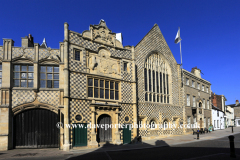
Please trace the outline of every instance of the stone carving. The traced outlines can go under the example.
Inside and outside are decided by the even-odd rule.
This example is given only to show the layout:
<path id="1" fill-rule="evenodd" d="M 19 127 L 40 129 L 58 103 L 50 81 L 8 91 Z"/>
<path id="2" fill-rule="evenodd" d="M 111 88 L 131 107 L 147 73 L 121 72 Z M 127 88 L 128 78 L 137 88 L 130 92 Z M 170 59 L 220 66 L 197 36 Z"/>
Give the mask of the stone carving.
<path id="1" fill-rule="evenodd" d="M 91 56 L 93 57 L 90 57 L 90 63 L 89 67 L 93 70 L 95 69 L 93 68 L 96 68 L 98 64 L 95 56 Z"/>
<path id="2" fill-rule="evenodd" d="M 116 75 L 120 76 L 120 63 L 115 59 L 110 57 L 111 54 L 110 53 L 107 49 L 104 48 L 100 50 L 99 51 L 98 55 L 94 54 L 90 55 L 89 60 L 89 68 L 91 73 L 102 74 L 107 74 Z"/>
<path id="3" fill-rule="evenodd" d="M 92 31 L 93 40 L 99 41 L 103 43 L 109 44 L 110 45 L 114 45 L 114 41 L 116 37 L 115 33 L 111 33 L 113 32 L 106 26 L 106 24 L 104 20 L 101 20 L 99 24 L 100 25 L 92 25 L 89 27 L 93 30 Z"/>

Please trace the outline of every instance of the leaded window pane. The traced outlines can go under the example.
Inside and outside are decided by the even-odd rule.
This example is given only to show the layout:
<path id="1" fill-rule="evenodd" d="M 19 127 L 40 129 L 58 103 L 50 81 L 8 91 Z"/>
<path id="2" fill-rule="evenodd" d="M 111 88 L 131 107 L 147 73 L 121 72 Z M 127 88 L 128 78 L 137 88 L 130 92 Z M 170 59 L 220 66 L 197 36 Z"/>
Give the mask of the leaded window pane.
<path id="1" fill-rule="evenodd" d="M 94 97 L 97 98 L 98 98 L 98 88 L 94 88 Z"/>
<path id="2" fill-rule="evenodd" d="M 28 73 L 28 79 L 33 79 L 33 73 Z"/>
<path id="3" fill-rule="evenodd" d="M 152 71 L 153 79 L 153 92 L 155 92 L 155 71 Z"/>
<path id="4" fill-rule="evenodd" d="M 104 98 L 104 89 L 100 89 L 100 98 Z"/>
<path id="5" fill-rule="evenodd" d="M 21 87 L 27 87 L 27 80 L 21 80 Z"/>
<path id="6" fill-rule="evenodd" d="M 107 88 L 105 91 L 105 99 L 109 99 L 109 90 Z"/>
<path id="7" fill-rule="evenodd" d="M 59 88 L 59 81 L 57 80 L 58 81 L 54 80 L 53 83 L 54 83 L 53 86 L 54 84 L 53 88 Z"/>
<path id="8" fill-rule="evenodd" d="M 115 82 L 115 90 L 118 90 L 118 84 L 119 83 Z"/>
<path id="9" fill-rule="evenodd" d="M 114 87 L 114 83 L 112 82 L 110 82 L 110 89 L 114 89 L 113 85 Z"/>
<path id="10" fill-rule="evenodd" d="M 90 87 L 88 89 L 88 97 L 93 97 L 93 89 L 94 88 Z"/>
<path id="11" fill-rule="evenodd" d="M 94 79 L 94 86 L 97 87 L 98 87 L 98 79 Z"/>
<path id="12" fill-rule="evenodd" d="M 40 83 L 40 87 L 42 88 L 46 88 L 46 81 L 45 80 L 41 80 Z"/>
<path id="13" fill-rule="evenodd" d="M 145 67 L 144 72 L 144 81 L 145 87 L 145 91 L 147 91 L 147 69 Z"/>
<path id="14" fill-rule="evenodd" d="M 47 79 L 53 79 L 53 78 L 52 74 L 47 74 Z"/>
<path id="15" fill-rule="evenodd" d="M 57 73 L 59 72 L 59 67 L 54 67 L 54 72 Z"/>
<path id="16" fill-rule="evenodd" d="M 14 71 L 20 71 L 20 65 L 14 65 Z"/>
<path id="17" fill-rule="evenodd" d="M 100 80 L 100 87 L 104 87 L 104 81 L 102 80 Z"/>
<path id="18" fill-rule="evenodd" d="M 115 91 L 115 100 L 119 100 L 119 96 L 118 98 L 119 95 L 119 92 L 117 91 Z"/>
<path id="19" fill-rule="evenodd" d="M 20 87 L 19 82 L 20 84 L 20 80 L 16 79 L 14 81 L 14 87 Z"/>
<path id="20" fill-rule="evenodd" d="M 34 70 L 34 66 L 28 66 L 28 70 L 29 72 L 33 72 Z"/>
<path id="21" fill-rule="evenodd" d="M 93 80 L 94 79 L 90 78 L 88 80 L 88 86 L 93 86 Z"/>
<path id="22" fill-rule="evenodd" d="M 41 66 L 40 71 L 41 72 L 46 72 L 46 66 Z"/>
<path id="23" fill-rule="evenodd" d="M 47 80 L 47 88 L 52 88 L 52 80 Z"/>
<path id="24" fill-rule="evenodd" d="M 114 91 L 112 89 L 110 92 L 110 99 L 114 99 Z"/>
<path id="25" fill-rule="evenodd" d="M 105 88 L 109 88 L 109 81 L 105 81 Z"/>
<path id="26" fill-rule="evenodd" d="M 59 74 L 54 74 L 54 79 L 59 79 Z"/>
<path id="27" fill-rule="evenodd" d="M 27 74 L 25 73 L 21 73 L 21 78 L 27 79 L 25 78 L 27 78 Z"/>
<path id="28" fill-rule="evenodd" d="M 20 73 L 18 72 L 14 72 L 14 78 L 20 78 Z"/>
<path id="29" fill-rule="evenodd" d="M 47 72 L 53 72 L 53 67 L 51 66 L 47 66 Z"/>
<path id="30" fill-rule="evenodd" d="M 77 50 L 75 52 L 75 60 L 81 61 L 80 60 L 80 52 L 81 51 Z"/>
<path id="31" fill-rule="evenodd" d="M 151 70 L 149 68 L 149 91 L 151 91 Z"/>
<path id="32" fill-rule="evenodd" d="M 28 87 L 33 87 L 33 80 L 28 80 Z"/>
<path id="33" fill-rule="evenodd" d="M 27 66 L 23 65 L 21 67 L 21 71 L 27 71 Z"/>

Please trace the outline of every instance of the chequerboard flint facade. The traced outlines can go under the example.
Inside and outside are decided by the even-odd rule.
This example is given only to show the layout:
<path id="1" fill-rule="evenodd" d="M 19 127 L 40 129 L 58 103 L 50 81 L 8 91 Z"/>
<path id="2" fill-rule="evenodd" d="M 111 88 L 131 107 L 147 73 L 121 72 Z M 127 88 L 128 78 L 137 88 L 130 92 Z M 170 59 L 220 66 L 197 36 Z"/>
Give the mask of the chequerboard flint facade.
<path id="1" fill-rule="evenodd" d="M 102 19 L 98 25 L 90 25 L 90 29 L 79 33 L 69 30 L 69 24 L 64 23 L 64 40 L 59 45 L 59 49 L 48 48 L 45 39 L 41 45 L 35 43 L 31 35 L 22 38 L 22 47 L 15 47 L 13 39 L 3 39 L 3 46 L 0 46 L 0 72 L 1 76 L 0 121 L 0 150 L 5 150 L 13 148 L 37 148 L 58 147 L 64 150 L 68 150 L 74 147 L 86 146 L 92 149 L 104 143 L 121 144 L 135 142 L 140 135 L 142 139 L 159 138 L 163 136 L 183 134 L 188 131 L 178 126 L 187 123 L 185 92 L 182 82 L 182 74 L 180 66 L 176 61 L 169 48 L 159 28 L 156 24 L 136 46 L 123 46 L 120 39 L 107 26 Z M 91 124 L 110 124 L 125 124 L 124 128 L 93 128 L 87 127 Z M 154 127 L 154 124 L 170 124 L 174 124 L 178 127 L 165 129 Z M 152 127 L 131 128 L 130 124 L 152 125 Z M 66 127 L 66 124 L 82 125 L 82 128 Z M 62 123 L 63 127 L 57 128 L 56 125 Z M 210 83 L 206 82 L 208 86 L 210 91 Z"/>

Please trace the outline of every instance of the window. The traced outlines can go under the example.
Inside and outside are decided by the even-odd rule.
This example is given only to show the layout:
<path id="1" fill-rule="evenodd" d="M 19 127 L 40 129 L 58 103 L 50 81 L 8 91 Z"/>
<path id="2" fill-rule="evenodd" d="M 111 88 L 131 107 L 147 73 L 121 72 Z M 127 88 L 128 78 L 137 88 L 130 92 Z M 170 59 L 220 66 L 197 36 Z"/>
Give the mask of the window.
<path id="1" fill-rule="evenodd" d="M 196 102 L 195 101 L 196 97 L 194 95 L 193 98 L 193 107 L 196 107 Z"/>
<path id="2" fill-rule="evenodd" d="M 187 106 L 190 106 L 190 96 L 191 95 L 187 94 Z"/>
<path id="3" fill-rule="evenodd" d="M 186 85 L 189 85 L 189 78 L 186 78 Z"/>
<path id="4" fill-rule="evenodd" d="M 206 128 L 206 117 L 204 117 L 204 128 Z"/>
<path id="5" fill-rule="evenodd" d="M 156 126 L 156 122 L 153 120 L 151 120 L 150 123 L 150 128 L 154 129 L 158 126 Z"/>
<path id="6" fill-rule="evenodd" d="M 13 68 L 14 76 L 14 87 L 26 87 L 28 88 L 33 87 L 33 79 L 34 77 L 33 72 L 34 70 L 32 65 L 14 65 L 14 70 Z"/>
<path id="7" fill-rule="evenodd" d="M 204 91 L 204 85 L 202 85 L 202 91 Z"/>
<path id="8" fill-rule="evenodd" d="M 41 66 L 40 69 L 40 88 L 59 88 L 59 67 L 57 66 Z"/>
<path id="9" fill-rule="evenodd" d="M 216 120 L 214 120 L 214 128 L 216 128 Z"/>
<path id="10" fill-rule="evenodd" d="M 189 115 L 187 118 L 187 124 L 191 124 L 191 117 Z"/>
<path id="11" fill-rule="evenodd" d="M 207 107 L 205 108 L 209 109 L 209 100 L 207 100 Z"/>
<path id="12" fill-rule="evenodd" d="M 113 81 L 100 79 L 94 78 L 88 78 L 88 97 L 101 98 L 106 99 L 119 100 L 119 82 L 115 82 Z"/>
<path id="13" fill-rule="evenodd" d="M 200 83 L 197 83 L 197 89 L 200 89 Z"/>
<path id="14" fill-rule="evenodd" d="M 217 111 L 217 117 L 219 117 L 219 111 Z"/>
<path id="15" fill-rule="evenodd" d="M 203 99 L 203 105 L 202 103 L 204 109 L 205 107 L 205 99 Z"/>
<path id="16" fill-rule="evenodd" d="M 196 124 L 197 120 L 196 122 L 196 117 L 193 118 L 193 123 Z"/>
<path id="17" fill-rule="evenodd" d="M 206 91 L 208 94 L 209 90 L 209 89 L 210 88 L 206 87 Z"/>
<path id="18" fill-rule="evenodd" d="M 124 66 L 123 70 L 126 71 L 127 71 L 127 62 L 124 62 Z"/>
<path id="19" fill-rule="evenodd" d="M 219 120 L 217 120 L 217 128 L 219 128 Z"/>
<path id="20" fill-rule="evenodd" d="M 192 87 L 195 88 L 195 81 L 192 81 Z"/>
<path id="21" fill-rule="evenodd" d="M 0 64 L 0 87 L 2 87 L 2 64 Z"/>
<path id="22" fill-rule="evenodd" d="M 78 61 L 80 61 L 80 50 L 75 50 L 75 58 L 74 59 Z"/>
<path id="23" fill-rule="evenodd" d="M 169 82 L 170 77 L 169 74 L 170 68 L 168 69 L 169 66 L 165 63 L 159 54 L 151 54 L 147 59 L 145 63 L 144 74 L 145 101 L 155 102 L 162 103 L 169 103 L 170 99 L 170 94 L 168 93 L 171 93 L 170 89 L 169 84 L 172 84 Z"/>
<path id="24" fill-rule="evenodd" d="M 164 128 L 168 128 L 168 121 L 165 119 L 163 122 L 163 126 Z"/>
<path id="25" fill-rule="evenodd" d="M 208 118 L 208 128 L 210 125 L 210 118 Z"/>

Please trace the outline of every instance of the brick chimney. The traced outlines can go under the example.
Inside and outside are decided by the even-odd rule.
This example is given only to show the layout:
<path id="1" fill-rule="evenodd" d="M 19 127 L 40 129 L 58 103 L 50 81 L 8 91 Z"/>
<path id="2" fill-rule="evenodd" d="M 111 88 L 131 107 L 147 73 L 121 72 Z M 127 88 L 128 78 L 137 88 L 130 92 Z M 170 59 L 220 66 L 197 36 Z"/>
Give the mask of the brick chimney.
<path id="1" fill-rule="evenodd" d="M 191 74 L 192 73 L 197 77 L 201 78 L 201 70 L 196 67 L 192 68 Z"/>
<path id="2" fill-rule="evenodd" d="M 239 103 L 239 100 L 236 100 L 236 105 L 240 104 Z"/>

